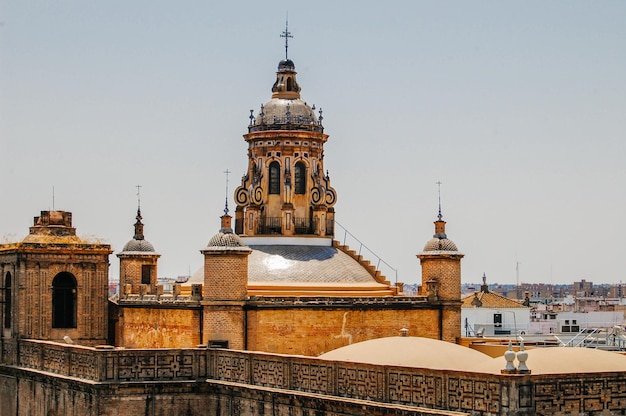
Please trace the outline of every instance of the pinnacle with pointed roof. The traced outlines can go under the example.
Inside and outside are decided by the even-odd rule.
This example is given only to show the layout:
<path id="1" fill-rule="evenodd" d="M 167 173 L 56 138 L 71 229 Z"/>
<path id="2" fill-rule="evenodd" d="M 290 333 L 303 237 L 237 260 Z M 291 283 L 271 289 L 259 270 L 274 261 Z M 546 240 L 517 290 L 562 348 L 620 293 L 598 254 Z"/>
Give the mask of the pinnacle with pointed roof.
<path id="1" fill-rule="evenodd" d="M 445 231 L 445 226 L 446 222 L 443 220 L 441 204 L 441 186 L 442 182 L 438 181 L 437 183 L 438 187 L 438 210 L 437 221 L 433 224 L 435 224 L 435 233 L 433 236 L 434 238 L 445 239 L 447 238 Z"/>
<path id="2" fill-rule="evenodd" d="M 144 231 L 144 225 L 142 222 L 142 217 L 141 213 L 140 206 L 138 206 L 136 218 L 136 221 L 134 225 L 134 235 L 132 239 L 124 246 L 122 252 L 155 252 L 154 248 L 151 243 L 145 240 Z"/>
<path id="3" fill-rule="evenodd" d="M 137 213 L 136 220 L 137 220 L 135 224 L 134 225 L 135 230 L 135 234 L 133 238 L 136 240 L 144 240 L 143 227 L 143 225 L 141 221 L 142 219 L 140 208 L 138 208 Z"/>

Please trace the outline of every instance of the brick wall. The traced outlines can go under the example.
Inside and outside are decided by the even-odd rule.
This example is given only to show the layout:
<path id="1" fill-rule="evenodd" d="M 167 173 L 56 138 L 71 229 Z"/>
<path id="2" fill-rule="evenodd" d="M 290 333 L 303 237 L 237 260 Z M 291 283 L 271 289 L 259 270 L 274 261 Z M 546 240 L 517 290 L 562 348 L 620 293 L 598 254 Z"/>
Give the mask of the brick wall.
<path id="1" fill-rule="evenodd" d="M 439 339 L 439 311 L 435 309 L 378 309 L 373 307 L 366 309 L 328 308 L 322 309 L 304 308 L 248 310 L 248 322 L 247 326 L 248 340 L 247 349 L 261 351 L 315 356 L 349 344 L 380 337 L 398 336 L 402 328 L 409 328 L 409 335 Z"/>
<path id="2" fill-rule="evenodd" d="M 10 332 L 11 336 L 53 340 L 62 340 L 65 335 L 88 346 L 105 343 L 107 336 L 107 324 L 108 262 L 109 246 L 86 244 L 84 248 L 63 248 L 40 250 L 19 247 L 14 250 L 0 251 L 1 272 L 3 277 L 9 272 L 12 278 L 12 326 Z M 75 308 L 76 328 L 53 328 L 52 316 L 53 286 L 54 278 L 60 273 L 70 273 L 76 281 Z"/>
<path id="3" fill-rule="evenodd" d="M 158 269 L 158 261 L 159 255 L 154 253 L 150 254 L 137 254 L 139 255 L 123 254 L 121 253 L 117 255 L 120 259 L 120 287 L 122 291 L 125 284 L 132 284 L 132 293 L 139 293 L 139 285 L 142 284 L 142 266 L 147 265 L 151 266 L 150 279 L 150 284 L 151 288 L 155 288 L 157 283 Z"/>
<path id="4" fill-rule="evenodd" d="M 443 255 L 420 255 L 422 271 L 422 285 L 423 291 L 427 286 L 427 281 L 433 279 L 437 280 L 438 284 L 437 294 L 440 299 L 447 300 L 460 300 L 461 296 L 461 264 L 459 256 L 441 254 Z"/>
<path id="5" fill-rule="evenodd" d="M 461 332 L 461 305 L 459 301 L 458 303 L 447 304 L 443 306 L 442 315 L 442 340 L 454 343 L 458 343 Z"/>
<path id="6" fill-rule="evenodd" d="M 245 349 L 246 347 L 244 336 L 244 317 L 243 304 L 225 304 L 212 304 L 204 306 L 203 344 L 208 345 L 216 341 L 228 341 L 228 348 L 237 349 Z"/>
<path id="7" fill-rule="evenodd" d="M 123 307 L 123 314 L 119 319 L 118 329 L 119 333 L 119 345 L 128 348 L 190 348 L 201 344 L 200 335 L 200 309 L 178 308 L 172 309 L 149 306 L 144 308 L 140 307 Z"/>
<path id="8" fill-rule="evenodd" d="M 211 251 L 207 249 L 205 252 L 203 298 L 206 300 L 242 300 L 246 298 L 247 294 L 247 285 L 248 259 L 249 251 Z"/>

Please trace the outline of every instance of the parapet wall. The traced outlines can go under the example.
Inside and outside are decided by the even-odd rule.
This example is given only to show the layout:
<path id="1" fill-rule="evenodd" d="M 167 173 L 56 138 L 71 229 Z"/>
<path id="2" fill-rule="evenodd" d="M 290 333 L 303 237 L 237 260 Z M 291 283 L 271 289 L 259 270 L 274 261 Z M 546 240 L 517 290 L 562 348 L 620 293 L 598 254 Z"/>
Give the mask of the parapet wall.
<path id="1" fill-rule="evenodd" d="M 135 386 L 129 397 L 145 401 L 145 391 L 163 395 L 163 406 L 182 400 L 197 400 L 201 391 L 212 406 L 220 406 L 225 397 L 238 401 L 238 405 L 265 408 L 279 398 L 293 397 L 288 406 L 301 407 L 314 396 L 319 398 L 310 410 L 328 401 L 341 402 L 348 408 L 358 409 L 365 402 L 374 402 L 378 407 L 390 409 L 415 407 L 417 413 L 393 413 L 398 414 L 419 414 L 418 409 L 442 409 L 441 415 L 451 411 L 481 415 L 493 414 L 514 415 L 583 413 L 588 414 L 622 414 L 626 406 L 626 379 L 622 373 L 604 373 L 537 375 L 472 373 L 330 361 L 307 357 L 204 348 L 176 349 L 103 349 L 21 339 L 17 344 L 4 343 L 4 365 L 0 365 L 0 376 L 20 372 L 23 381 L 26 373 L 46 380 L 47 387 L 56 385 L 55 379 L 108 389 L 106 394 L 94 391 L 94 395 L 102 394 L 107 397 L 107 406 L 123 406 L 125 402 L 110 392 Z M 174 385 L 186 393 L 179 398 L 172 390 Z M 1 393 L 4 398 L 12 397 L 8 390 Z M 10 389 L 11 383 L 7 381 L 2 389 Z M 165 409 L 155 414 L 168 414 Z"/>
<path id="2" fill-rule="evenodd" d="M 18 367 L 47 372 L 90 381 L 115 383 L 117 382 L 150 381 L 200 380 L 208 378 L 208 350 L 204 348 L 174 349 L 134 349 L 89 347 L 34 340 L 20 340 L 17 344 L 17 362 L 10 363 Z"/>

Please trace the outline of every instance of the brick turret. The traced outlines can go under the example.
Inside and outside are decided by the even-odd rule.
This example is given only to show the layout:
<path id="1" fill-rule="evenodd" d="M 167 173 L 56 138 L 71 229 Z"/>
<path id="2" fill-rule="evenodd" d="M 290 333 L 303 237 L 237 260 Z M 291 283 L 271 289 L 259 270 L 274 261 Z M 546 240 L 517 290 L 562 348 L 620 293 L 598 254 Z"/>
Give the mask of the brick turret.
<path id="1" fill-rule="evenodd" d="M 243 308 L 247 295 L 248 267 L 248 257 L 252 250 L 244 244 L 240 237 L 235 234 L 230 226 L 231 220 L 226 207 L 225 215 L 221 217 L 221 229 L 216 235 L 212 237 L 207 247 L 201 251 L 204 256 L 204 283 L 202 300 L 203 310 L 203 343 L 208 345 L 238 349 L 245 349 L 245 317 Z"/>
<path id="2" fill-rule="evenodd" d="M 2 336 L 6 338 L 27 338 L 71 342 L 87 345 L 102 344 L 107 340 L 107 289 L 109 265 L 110 245 L 83 240 L 76 235 L 76 230 L 72 225 L 72 213 L 65 211 L 41 211 L 41 215 L 36 217 L 28 235 L 20 242 L 0 245 L 0 274 L 5 297 L 2 310 Z"/>
<path id="3" fill-rule="evenodd" d="M 422 271 L 422 294 L 427 295 L 430 302 L 436 304 L 440 304 L 442 309 L 441 322 L 442 322 L 440 339 L 453 342 L 460 336 L 461 330 L 461 259 L 465 256 L 457 248 L 454 242 L 448 239 L 445 230 L 446 223 L 442 218 L 440 209 L 437 221 L 435 221 L 435 233 L 432 239 L 427 242 L 422 252 L 417 255 L 420 260 Z"/>
<path id="4" fill-rule="evenodd" d="M 141 285 L 145 285 L 143 291 L 145 294 L 156 293 L 159 254 L 155 252 L 153 245 L 144 238 L 144 226 L 142 222 L 141 210 L 138 206 L 133 238 L 124 247 L 122 251 L 116 255 L 120 260 L 120 294 L 122 297 L 126 295 L 139 293 Z"/>

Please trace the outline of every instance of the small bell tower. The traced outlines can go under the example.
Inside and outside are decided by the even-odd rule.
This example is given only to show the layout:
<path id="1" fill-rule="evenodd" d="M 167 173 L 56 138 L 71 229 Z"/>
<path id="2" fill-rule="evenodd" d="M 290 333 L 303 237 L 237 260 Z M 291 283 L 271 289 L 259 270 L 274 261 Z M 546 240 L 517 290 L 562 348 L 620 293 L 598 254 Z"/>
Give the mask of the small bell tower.
<path id="1" fill-rule="evenodd" d="M 439 189 L 439 211 L 435 223 L 435 234 L 426 244 L 422 252 L 418 254 L 422 270 L 422 295 L 426 296 L 431 303 L 441 306 L 443 327 L 442 325 L 440 338 L 454 343 L 461 333 L 461 260 L 465 255 L 460 253 L 452 240 L 448 239 L 445 228 L 446 223 L 443 219 L 441 208 L 441 197 L 440 188 L 441 182 L 437 182 Z"/>
<path id="2" fill-rule="evenodd" d="M 142 219 L 140 201 L 140 185 L 137 185 L 137 200 L 138 204 L 133 238 L 127 242 L 122 251 L 116 255 L 120 262 L 120 296 L 142 293 L 143 294 L 154 294 L 156 290 L 158 273 L 158 261 L 160 254 L 156 253 L 153 245 L 144 238 L 144 226 Z"/>
<path id="3" fill-rule="evenodd" d="M 231 217 L 228 213 L 228 207 L 227 203 L 221 220 L 221 227 L 218 233 L 212 237 L 207 246 L 200 251 L 204 256 L 204 281 L 202 299 L 201 303 L 203 308 L 203 344 L 216 347 L 239 349 L 246 349 L 245 328 L 245 318 L 244 305 L 247 298 L 248 268 L 248 257 L 252 251 L 231 228 Z"/>

